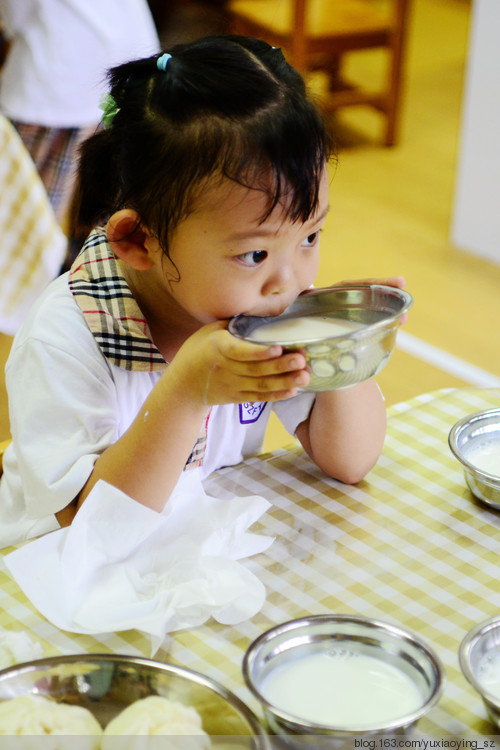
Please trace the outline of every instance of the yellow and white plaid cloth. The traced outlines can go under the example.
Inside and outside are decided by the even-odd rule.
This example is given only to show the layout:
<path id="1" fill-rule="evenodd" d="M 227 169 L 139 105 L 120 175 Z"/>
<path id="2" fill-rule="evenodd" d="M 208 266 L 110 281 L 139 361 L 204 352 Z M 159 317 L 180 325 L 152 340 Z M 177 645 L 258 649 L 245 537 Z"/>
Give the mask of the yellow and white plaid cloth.
<path id="1" fill-rule="evenodd" d="M 9 335 L 14 335 L 32 304 L 48 283 L 58 274 L 63 262 L 67 245 L 67 240 L 51 208 L 46 191 L 30 156 L 15 129 L 5 117 L 0 114 L 0 331 Z"/>
<path id="2" fill-rule="evenodd" d="M 482 701 L 462 675 L 458 662 L 458 648 L 465 634 L 477 623 L 500 613 L 500 513 L 477 503 L 466 486 L 461 466 L 451 453 L 447 440 L 452 425 L 466 414 L 500 406 L 500 389 L 478 390 L 470 388 L 425 394 L 390 408 L 387 438 L 382 456 L 367 477 L 356 486 L 348 486 L 326 478 L 297 445 L 249 459 L 239 465 L 217 471 L 205 482 L 207 491 L 219 497 L 258 493 L 273 504 L 253 528 L 256 532 L 276 537 L 268 550 L 248 560 L 248 567 L 264 584 L 268 595 L 261 611 L 250 620 L 231 626 L 210 621 L 201 627 L 175 632 L 155 658 L 203 673 L 234 692 L 261 716 L 261 711 L 244 684 L 241 668 L 243 654 L 251 641 L 272 625 L 309 614 L 342 613 L 368 616 L 412 630 L 436 651 L 446 670 L 447 682 L 439 702 L 416 728 L 431 737 L 499 735 L 488 721 Z M 149 641 L 136 630 L 98 636 L 83 636 L 60 631 L 42 617 L 22 593 L 0 558 L 0 628 L 26 631 L 43 649 L 45 655 L 76 652 L 116 652 L 149 655 Z"/>

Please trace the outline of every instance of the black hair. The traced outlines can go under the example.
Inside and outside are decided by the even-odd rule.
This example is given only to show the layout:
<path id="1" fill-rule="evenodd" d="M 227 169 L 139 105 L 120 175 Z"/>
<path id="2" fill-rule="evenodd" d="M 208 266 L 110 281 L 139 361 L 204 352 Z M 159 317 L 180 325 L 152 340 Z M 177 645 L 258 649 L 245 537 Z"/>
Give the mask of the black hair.
<path id="1" fill-rule="evenodd" d="M 287 216 L 293 221 L 306 221 L 317 208 L 321 174 L 333 151 L 331 138 L 322 116 L 307 94 L 303 79 L 286 61 L 281 51 L 260 40 L 231 35 L 207 37 L 168 49 L 172 56 L 164 72 L 157 67 L 158 55 L 129 62 L 111 69 L 108 74 L 110 89 L 117 110 L 109 126 L 96 132 L 81 147 L 78 192 L 78 223 L 88 229 L 106 220 L 112 213 L 124 207 L 135 208 L 143 222 L 158 238 L 163 249 L 168 255 L 168 239 L 179 222 L 188 215 L 207 181 L 217 176 L 248 186 L 265 189 L 270 197 L 265 219 L 285 195 Z"/>

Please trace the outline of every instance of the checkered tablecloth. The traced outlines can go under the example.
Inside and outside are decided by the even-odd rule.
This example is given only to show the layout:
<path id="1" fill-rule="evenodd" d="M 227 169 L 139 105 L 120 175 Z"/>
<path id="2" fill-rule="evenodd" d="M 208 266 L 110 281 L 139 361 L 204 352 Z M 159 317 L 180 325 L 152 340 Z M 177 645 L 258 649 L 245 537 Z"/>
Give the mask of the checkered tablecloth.
<path id="1" fill-rule="evenodd" d="M 267 599 L 262 611 L 251 620 L 236 626 L 225 626 L 211 621 L 204 626 L 174 634 L 155 657 L 206 674 L 231 690 L 261 714 L 242 681 L 241 656 L 251 641 L 269 627 L 289 619 L 310 614 L 335 613 L 360 614 L 405 627 L 424 639 L 439 654 L 448 675 L 443 698 L 419 724 L 419 730 L 432 736 L 494 734 L 481 701 L 460 672 L 457 654 L 459 645 L 466 632 L 478 622 L 500 613 L 500 512 L 491 511 L 475 502 L 466 485 L 461 467 L 450 452 L 447 441 L 449 430 L 458 419 L 472 412 L 500 406 L 500 390 L 453 389 L 423 395 L 390 408 L 386 445 L 377 465 L 357 487 L 326 479 L 296 445 L 254 458 L 241 465 L 219 471 L 206 482 L 206 490 L 215 496 L 261 494 L 273 504 L 254 529 L 276 539 L 267 551 L 245 562 L 267 587 Z M 109 651 L 148 655 L 149 643 L 135 631 L 101 638 L 74 635 L 57 630 L 39 615 L 2 567 L 0 574 L 0 626 L 27 631 L 43 645 L 45 653 Z"/>

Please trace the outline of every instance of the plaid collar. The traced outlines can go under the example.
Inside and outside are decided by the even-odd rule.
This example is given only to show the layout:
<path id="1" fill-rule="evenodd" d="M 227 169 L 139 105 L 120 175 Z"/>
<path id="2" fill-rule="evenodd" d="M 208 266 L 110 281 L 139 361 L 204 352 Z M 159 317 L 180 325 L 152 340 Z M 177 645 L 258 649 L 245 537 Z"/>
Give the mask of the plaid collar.
<path id="1" fill-rule="evenodd" d="M 104 356 L 112 363 L 125 370 L 148 371 L 163 370 L 166 366 L 165 361 L 153 342 L 148 325 L 124 278 L 119 265 L 107 240 L 104 229 L 96 228 L 89 236 L 82 250 L 70 268 L 69 285 L 75 300 L 83 314 L 87 324 Z"/>

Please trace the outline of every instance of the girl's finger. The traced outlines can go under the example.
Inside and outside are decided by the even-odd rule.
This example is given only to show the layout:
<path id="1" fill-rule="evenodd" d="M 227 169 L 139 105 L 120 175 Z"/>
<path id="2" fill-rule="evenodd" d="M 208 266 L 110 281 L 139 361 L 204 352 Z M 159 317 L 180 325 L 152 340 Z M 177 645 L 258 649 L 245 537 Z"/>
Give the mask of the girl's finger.
<path id="1" fill-rule="evenodd" d="M 221 354 L 227 359 L 239 362 L 249 362 L 261 360 L 270 360 L 280 358 L 283 352 L 283 347 L 278 345 L 268 346 L 238 339 L 227 331 L 221 331 L 221 335 L 218 339 L 218 347 Z"/>
<path id="2" fill-rule="evenodd" d="M 306 359 L 304 355 L 299 352 L 293 352 L 281 356 L 277 358 L 262 360 L 243 361 L 233 360 L 230 361 L 230 369 L 236 375 L 253 377 L 254 378 L 271 376 L 289 373 L 291 374 L 306 369 Z"/>
<path id="3" fill-rule="evenodd" d="M 310 381 L 310 373 L 304 369 L 297 372 L 257 377 L 253 377 L 244 376 L 239 379 L 239 388 L 240 392 L 246 393 L 250 392 L 259 394 L 259 400 L 270 400 L 273 396 L 299 388 L 308 385 Z"/>

